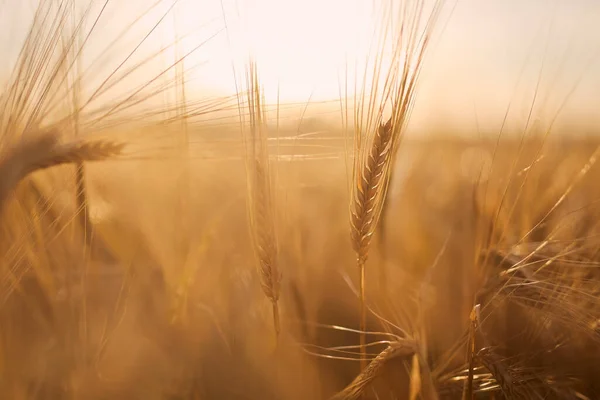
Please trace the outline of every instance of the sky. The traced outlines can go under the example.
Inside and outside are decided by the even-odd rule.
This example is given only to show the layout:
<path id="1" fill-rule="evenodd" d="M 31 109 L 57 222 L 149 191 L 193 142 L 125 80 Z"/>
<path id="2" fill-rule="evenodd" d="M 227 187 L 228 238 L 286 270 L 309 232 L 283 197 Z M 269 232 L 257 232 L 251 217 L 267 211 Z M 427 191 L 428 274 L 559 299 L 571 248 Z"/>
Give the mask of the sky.
<path id="1" fill-rule="evenodd" d="M 137 53 L 139 59 L 173 42 L 175 37 L 182 38 L 177 46 L 171 48 L 136 75 L 140 82 L 169 65 L 179 56 L 188 53 L 200 43 L 205 43 L 185 59 L 188 98 L 203 98 L 235 93 L 243 84 L 243 63 L 252 55 L 258 66 L 267 101 L 272 102 L 309 104 L 309 110 L 339 114 L 339 93 L 353 90 L 354 82 L 344 86 L 346 73 L 365 60 L 372 42 L 373 31 L 382 17 L 375 10 L 380 10 L 385 1 L 398 5 L 399 0 L 180 0 L 171 8 L 174 0 L 163 0 L 140 20 L 133 22 L 157 0 L 111 0 L 86 47 L 85 60 L 95 68 L 87 82 L 91 87 L 108 74 L 170 8 L 169 13 Z M 600 126 L 600 16 L 600 2 L 596 0 L 448 0 L 428 52 L 420 79 L 411 123 L 417 127 L 444 127 L 464 129 L 497 129 L 510 105 L 510 122 L 519 125 L 527 118 L 537 88 L 534 117 L 548 124 L 558 115 L 557 124 L 574 124 L 588 129 Z M 0 27 L 4 39 L 1 50 L 3 74 L 7 75 L 18 52 L 37 0 L 0 0 Z M 92 16 L 100 10 L 106 0 L 92 0 Z M 110 50 L 100 62 L 95 61 L 107 46 Z M 90 0 L 76 0 L 81 10 Z"/>

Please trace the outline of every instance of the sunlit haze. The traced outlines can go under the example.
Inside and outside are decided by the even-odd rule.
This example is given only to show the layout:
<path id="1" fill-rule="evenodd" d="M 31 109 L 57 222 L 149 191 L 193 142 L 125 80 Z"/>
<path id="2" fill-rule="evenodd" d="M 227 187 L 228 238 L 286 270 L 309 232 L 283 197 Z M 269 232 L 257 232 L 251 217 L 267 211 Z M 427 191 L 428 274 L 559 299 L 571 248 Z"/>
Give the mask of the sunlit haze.
<path id="1" fill-rule="evenodd" d="M 431 45 L 420 83 L 413 120 L 414 126 L 445 126 L 474 128 L 483 121 L 497 127 L 509 104 L 512 108 L 515 122 L 528 113 L 536 87 L 539 87 L 536 110 L 537 118 L 551 120 L 560 109 L 560 121 L 589 127 L 599 122 L 597 115 L 600 84 L 600 3 L 593 0 L 564 1 L 536 0 L 460 0 L 448 2 Z M 167 67 L 178 57 L 192 52 L 185 60 L 187 96 L 197 98 L 234 94 L 244 79 L 244 64 L 251 56 L 256 62 L 268 102 L 311 104 L 311 111 L 339 113 L 341 94 L 352 96 L 356 78 L 349 72 L 364 61 L 373 40 L 373 30 L 383 3 L 375 3 L 371 0 L 180 0 L 137 53 L 150 54 L 180 38 L 179 44 L 167 50 L 152 71 Z M 109 61 L 93 68 L 114 68 L 125 52 L 131 50 L 173 4 L 170 0 L 161 2 L 136 23 L 131 23 L 155 3 L 150 0 L 109 2 L 86 49 L 86 61 L 94 60 L 100 50 L 110 46 Z M 35 7 L 33 1 L 6 0 L 0 18 L 3 37 L 11 39 L 3 42 L 3 74 L 9 70 L 21 44 Z M 96 0 L 91 15 L 96 15 L 105 2 Z M 126 35 L 120 36 L 124 27 L 134 25 Z M 79 0 L 83 8 L 89 0 Z M 118 44 L 109 46 L 118 37 Z"/>

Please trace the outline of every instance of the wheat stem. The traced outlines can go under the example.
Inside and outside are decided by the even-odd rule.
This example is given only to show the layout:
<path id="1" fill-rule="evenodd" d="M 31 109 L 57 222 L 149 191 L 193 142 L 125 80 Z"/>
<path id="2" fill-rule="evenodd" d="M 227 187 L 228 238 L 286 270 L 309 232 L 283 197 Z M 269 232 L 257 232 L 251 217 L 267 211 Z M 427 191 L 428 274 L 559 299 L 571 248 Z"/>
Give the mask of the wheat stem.
<path id="1" fill-rule="evenodd" d="M 367 317 L 366 308 L 365 279 L 365 262 L 358 258 L 358 265 L 360 280 L 360 326 L 359 328 L 361 332 L 359 336 L 360 338 L 361 368 L 362 371 L 367 366 L 366 351 L 366 332 L 367 328 L 366 325 Z"/>
<path id="2" fill-rule="evenodd" d="M 280 319 L 278 302 L 273 300 L 272 305 L 272 311 L 273 317 L 274 327 L 276 338 L 277 340 L 278 338 L 281 330 L 280 325 Z"/>

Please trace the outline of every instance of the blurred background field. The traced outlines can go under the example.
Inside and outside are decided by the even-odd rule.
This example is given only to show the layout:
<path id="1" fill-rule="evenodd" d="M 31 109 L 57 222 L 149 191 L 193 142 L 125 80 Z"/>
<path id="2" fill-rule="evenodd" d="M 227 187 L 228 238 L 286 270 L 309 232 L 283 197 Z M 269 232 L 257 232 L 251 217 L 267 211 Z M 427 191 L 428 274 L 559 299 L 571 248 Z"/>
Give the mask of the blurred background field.
<path id="1" fill-rule="evenodd" d="M 40 298 L 31 287 L 14 298 L 21 312 L 8 321 L 25 331 L 9 340 L 4 356 L 10 366 L 5 373 L 13 385 L 35 386 L 43 398 L 115 398 L 327 398 L 344 387 L 358 373 L 358 363 L 332 348 L 357 344 L 357 334 L 335 330 L 335 325 L 357 329 L 356 277 L 348 231 L 348 190 L 343 157 L 329 158 L 328 153 L 343 154 L 340 133 L 324 131 L 302 140 L 306 148 L 302 153 L 316 158 L 274 160 L 277 175 L 278 225 L 282 290 L 281 303 L 283 334 L 277 356 L 270 355 L 274 345 L 269 304 L 260 291 L 246 219 L 245 178 L 242 147 L 236 153 L 233 140 L 218 144 L 209 140 L 187 159 L 117 160 L 89 166 L 89 207 L 94 229 L 92 252 L 82 266 L 71 260 L 84 256 L 68 235 L 51 246 L 49 265 L 56 269 L 51 291 Z M 595 139 L 561 140 L 529 140 L 519 154 L 519 142 L 443 138 L 404 142 L 398 158 L 384 240 L 377 243 L 368 272 L 368 297 L 373 312 L 368 326 L 373 331 L 413 330 L 419 310 L 425 312 L 429 357 L 442 398 L 460 397 L 463 382 L 457 378 L 464 363 L 464 353 L 447 353 L 463 341 L 474 293 L 480 290 L 479 273 L 492 282 L 503 265 L 496 259 L 476 262 L 494 214 L 500 209 L 494 248 L 523 258 L 540 241 L 551 239 L 549 247 L 527 268 L 535 268 L 552 259 L 538 293 L 518 295 L 498 289 L 488 310 L 496 317 L 487 322 L 487 332 L 503 352 L 523 398 L 542 392 L 549 398 L 566 398 L 563 387 L 596 394 L 597 307 L 596 170 L 592 168 L 579 182 L 576 178 L 600 143 Z M 409 386 L 393 367 L 376 385 L 379 398 L 402 398 Z M 65 218 L 74 212 L 73 196 L 59 195 L 54 184 L 46 189 Z M 576 181 L 576 186 L 543 224 L 524 241 L 519 241 Z M 502 391 L 483 373 L 478 384 L 499 396 Z M 557 337 L 572 337 L 552 352 L 547 345 Z M 68 185 L 72 174 L 56 170 L 54 178 Z M 564 374 L 562 382 L 546 382 L 545 374 Z M 510 188 L 502 207 L 499 202 L 506 184 Z M 38 178 L 43 189 L 51 172 Z M 38 316 L 39 301 L 50 309 Z M 528 354 L 533 345 L 546 355 Z M 371 350 L 376 353 L 386 347 L 382 342 Z M 508 320 L 498 317 L 509 308 Z M 385 340 L 383 333 L 372 340 Z"/>

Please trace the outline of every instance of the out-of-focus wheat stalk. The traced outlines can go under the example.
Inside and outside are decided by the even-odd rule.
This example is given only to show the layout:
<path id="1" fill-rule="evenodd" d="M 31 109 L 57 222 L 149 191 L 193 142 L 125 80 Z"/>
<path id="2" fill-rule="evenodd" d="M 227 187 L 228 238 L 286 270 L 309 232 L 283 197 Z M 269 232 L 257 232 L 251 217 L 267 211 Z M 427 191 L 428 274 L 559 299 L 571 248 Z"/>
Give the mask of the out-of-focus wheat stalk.
<path id="1" fill-rule="evenodd" d="M 383 212 L 393 164 L 393 159 L 401 140 L 414 103 L 416 85 L 431 35 L 443 5 L 443 1 L 436 1 L 429 16 L 424 15 L 425 2 L 421 0 L 402 2 L 398 10 L 392 9 L 389 16 L 397 12 L 399 17 L 399 25 L 395 27 L 391 18 L 383 24 L 380 53 L 387 40 L 391 40 L 393 52 L 387 71 L 382 71 L 382 57 L 379 53 L 373 65 L 372 90 L 368 93 L 362 93 L 362 99 L 358 102 L 355 112 L 355 127 L 354 148 L 355 154 L 350 215 L 352 244 L 357 257 L 357 265 L 359 273 L 360 301 L 360 331 L 366 331 L 366 291 L 365 266 L 369 253 L 371 242 Z M 366 366 L 366 338 L 363 332 L 360 336 L 362 368 Z M 387 108 L 391 108 L 391 116 L 384 123 L 384 113 Z M 384 81 L 382 91 L 378 94 L 379 80 L 383 75 Z"/>
<path id="2" fill-rule="evenodd" d="M 256 63 L 250 61 L 246 73 L 246 77 L 249 125 L 243 126 L 246 149 L 248 193 L 251 234 L 259 273 L 262 290 L 272 304 L 273 321 L 275 333 L 278 339 L 280 333 L 279 300 L 281 278 L 278 263 L 278 247 L 275 223 L 275 204 L 272 187 L 267 140 L 268 136 L 266 118 Z"/>

